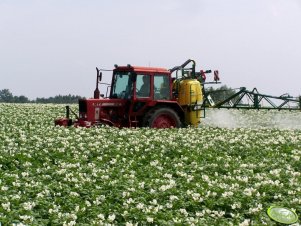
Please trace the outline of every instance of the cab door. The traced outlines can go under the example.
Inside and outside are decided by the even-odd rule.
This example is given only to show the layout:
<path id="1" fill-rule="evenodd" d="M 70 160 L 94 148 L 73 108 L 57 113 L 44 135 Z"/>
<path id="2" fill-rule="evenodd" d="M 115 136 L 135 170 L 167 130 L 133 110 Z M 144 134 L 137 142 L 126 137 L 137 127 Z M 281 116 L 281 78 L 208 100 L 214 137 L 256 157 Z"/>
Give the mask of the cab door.
<path id="1" fill-rule="evenodd" d="M 152 94 L 151 89 L 153 81 L 152 80 L 153 76 L 150 74 L 139 74 L 138 72 L 136 79 L 135 99 L 133 108 L 133 112 L 137 112 L 142 109 L 151 98 Z"/>

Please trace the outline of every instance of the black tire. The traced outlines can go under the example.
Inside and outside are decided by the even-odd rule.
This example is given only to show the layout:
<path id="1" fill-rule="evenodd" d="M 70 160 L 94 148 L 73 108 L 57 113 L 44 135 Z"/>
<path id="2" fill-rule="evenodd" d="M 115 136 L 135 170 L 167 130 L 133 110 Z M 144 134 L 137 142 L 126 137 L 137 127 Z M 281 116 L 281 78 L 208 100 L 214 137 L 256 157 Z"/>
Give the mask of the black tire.
<path id="1" fill-rule="evenodd" d="M 172 109 L 168 107 L 162 107 L 164 106 L 160 107 L 157 107 L 149 111 L 145 116 L 143 121 L 143 125 L 144 127 L 157 128 L 181 128 L 182 124 L 180 119 L 177 113 Z"/>

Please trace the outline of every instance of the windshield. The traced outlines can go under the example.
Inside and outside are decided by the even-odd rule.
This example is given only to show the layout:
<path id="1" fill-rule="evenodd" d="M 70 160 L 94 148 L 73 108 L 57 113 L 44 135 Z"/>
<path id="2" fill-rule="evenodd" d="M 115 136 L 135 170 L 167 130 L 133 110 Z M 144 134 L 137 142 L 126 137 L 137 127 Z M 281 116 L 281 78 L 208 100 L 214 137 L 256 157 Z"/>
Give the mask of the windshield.
<path id="1" fill-rule="evenodd" d="M 116 72 L 113 76 L 113 81 L 111 94 L 111 98 L 126 99 L 132 98 L 131 97 L 132 93 L 132 89 L 133 85 L 131 78 L 131 74 L 127 72 Z"/>

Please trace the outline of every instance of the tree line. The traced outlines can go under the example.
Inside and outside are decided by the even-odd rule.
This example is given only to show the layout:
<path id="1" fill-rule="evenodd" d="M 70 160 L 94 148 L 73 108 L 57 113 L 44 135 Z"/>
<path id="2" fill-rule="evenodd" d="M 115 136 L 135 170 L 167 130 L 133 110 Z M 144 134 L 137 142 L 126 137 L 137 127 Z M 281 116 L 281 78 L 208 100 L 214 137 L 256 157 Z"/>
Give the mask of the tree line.
<path id="1" fill-rule="evenodd" d="M 76 95 L 70 95 L 72 94 L 66 95 L 57 95 L 53 97 L 45 98 L 37 98 L 34 100 L 30 100 L 25 96 L 24 95 L 18 96 L 13 95 L 9 89 L 4 89 L 0 90 L 0 103 L 45 103 L 77 103 L 78 101 L 78 99 L 82 99 L 83 97 Z"/>

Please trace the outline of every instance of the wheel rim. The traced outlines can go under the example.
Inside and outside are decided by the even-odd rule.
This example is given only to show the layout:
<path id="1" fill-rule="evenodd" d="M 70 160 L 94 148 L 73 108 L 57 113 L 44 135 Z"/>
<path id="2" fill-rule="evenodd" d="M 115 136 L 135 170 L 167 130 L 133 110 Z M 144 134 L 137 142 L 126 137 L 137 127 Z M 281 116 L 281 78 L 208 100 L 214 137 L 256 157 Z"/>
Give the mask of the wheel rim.
<path id="1" fill-rule="evenodd" d="M 154 128 L 169 128 L 174 127 L 175 129 L 176 125 L 176 121 L 173 118 L 173 117 L 167 114 L 162 114 L 155 118 L 155 120 L 153 122 L 151 127 Z"/>

